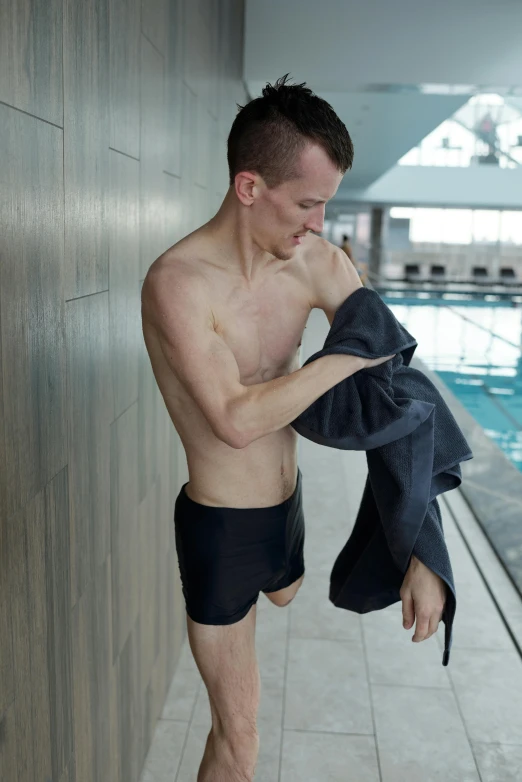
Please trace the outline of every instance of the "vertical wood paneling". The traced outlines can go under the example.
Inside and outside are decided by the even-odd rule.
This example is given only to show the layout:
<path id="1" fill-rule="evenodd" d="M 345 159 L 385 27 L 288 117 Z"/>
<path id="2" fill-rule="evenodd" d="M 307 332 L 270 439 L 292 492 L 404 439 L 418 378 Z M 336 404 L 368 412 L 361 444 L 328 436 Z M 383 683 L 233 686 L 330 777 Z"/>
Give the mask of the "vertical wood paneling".
<path id="1" fill-rule="evenodd" d="M 7 519 L 5 514 L 0 513 L 0 715 L 4 713 L 13 701 L 15 696 L 15 690 L 13 674 L 12 619 L 12 607 L 10 597 L 10 556 L 7 523 Z M 5 729 L 0 716 L 0 758 L 3 750 L 2 736 Z"/>
<path id="2" fill-rule="evenodd" d="M 111 753 L 110 707 L 109 703 L 112 661 L 110 607 L 111 600 L 110 589 L 111 580 L 110 557 L 96 570 L 95 575 L 72 610 L 72 630 L 75 754 L 77 779 L 93 781 L 110 779 Z"/>
<path id="3" fill-rule="evenodd" d="M 69 301 L 66 310 L 68 389 L 69 451 L 69 489 L 71 557 L 71 598 L 74 605 L 93 576 L 96 566 L 106 559 L 110 545 L 110 423 L 113 418 L 111 383 L 108 310 L 108 296 L 106 292 Z"/>
<path id="4" fill-rule="evenodd" d="M 110 155 L 110 195 L 108 202 L 110 287 L 109 292 L 111 365 L 114 399 L 114 415 L 118 416 L 138 399 L 138 363 L 143 344 L 141 321 L 141 287 L 139 281 L 139 162 L 111 150 Z"/>
<path id="5" fill-rule="evenodd" d="M 5 710 L 0 717 L 0 779 L 4 780 L 17 779 L 18 774 L 17 767 L 17 738 L 15 714 L 16 704 L 13 702 L 10 707 Z"/>
<path id="6" fill-rule="evenodd" d="M 181 176 L 181 131 L 184 58 L 185 45 L 191 45 L 184 36 L 183 18 L 184 8 L 183 0 L 171 0 L 169 7 L 169 20 L 167 32 L 168 38 L 168 50 L 165 61 L 166 67 L 165 80 L 165 110 L 166 114 L 164 170 L 172 174 Z"/>
<path id="7" fill-rule="evenodd" d="M 62 131 L 0 104 L 0 232 L 1 238 L 0 293 L 3 400 L 3 443 L 0 477 L 3 506 L 0 511 L 9 517 L 39 491 L 66 464 L 64 302 L 62 155 Z"/>
<path id="8" fill-rule="evenodd" d="M 168 8 L 169 0 L 142 0 L 141 30 L 146 37 L 161 54 L 165 54 L 168 39 L 167 34 Z"/>
<path id="9" fill-rule="evenodd" d="M 141 250 L 140 279 L 144 278 L 152 262 L 165 250 L 164 231 L 163 173 L 165 156 L 164 68 L 164 57 L 158 53 L 149 41 L 142 34 L 141 41 L 141 140 L 140 163 L 140 246 Z"/>
<path id="10" fill-rule="evenodd" d="M 158 457 L 155 440 L 155 434 L 157 430 L 157 419 L 159 404 L 164 404 L 160 398 L 148 355 L 142 346 L 139 362 L 139 388 L 138 411 L 138 442 L 139 502 L 142 502 L 153 485 L 157 474 Z"/>
<path id="11" fill-rule="evenodd" d="M 111 424 L 111 547 L 113 662 L 120 655 L 137 617 L 139 605 L 139 583 L 136 577 L 140 564 L 139 558 L 138 519 L 138 463 L 137 452 L 138 406 L 136 402 Z"/>
<path id="12" fill-rule="evenodd" d="M 90 294 L 108 289 L 108 241 L 105 220 L 105 202 L 108 176 L 109 136 L 108 103 L 109 99 L 108 12 L 108 0 L 64 0 L 64 165 L 65 213 L 66 299 Z"/>
<path id="13" fill-rule="evenodd" d="M 180 178 L 165 174 L 164 176 L 165 222 L 165 243 L 166 247 L 170 247 L 182 238 L 184 234 L 182 203 L 182 183 Z"/>
<path id="14" fill-rule="evenodd" d="M 140 623 L 137 616 L 132 630 L 129 634 L 118 660 L 117 693 L 120 724 L 119 741 L 124 750 L 120 755 L 120 779 L 130 782 L 138 782 L 142 766 L 144 750 L 141 719 L 142 709 L 139 650 L 140 646 L 139 641 Z"/>
<path id="15" fill-rule="evenodd" d="M 47 627 L 51 733 L 52 779 L 59 779 L 70 764 L 73 750 L 73 701 L 72 678 L 70 559 L 68 471 L 65 467 L 49 484 L 45 492 L 46 515 L 46 569 Z"/>
<path id="16" fill-rule="evenodd" d="M 45 522 L 44 499 L 42 491 L 25 508 L 13 516 L 7 527 L 8 545 L 10 554 L 9 589 L 12 613 L 12 635 L 14 654 L 15 710 L 17 778 L 30 780 L 49 777 L 51 773 L 50 744 L 51 746 L 49 690 L 47 663 L 47 620 L 45 578 Z"/>
<path id="17" fill-rule="evenodd" d="M 62 65 L 62 0 L 17 0 L 2 0 L 0 6 L 0 101 L 59 126 L 63 125 Z"/>
<path id="18" fill-rule="evenodd" d="M 6 5 L 0 32 L 0 399 L 0 780 L 10 782 L 137 782 L 172 678 L 186 631 L 186 617 L 176 552 L 173 519 L 175 497 L 188 476 L 186 458 L 156 383 L 141 335 L 141 283 L 151 263 L 168 247 L 210 218 L 227 188 L 225 144 L 237 100 L 243 100 L 238 32 L 241 1 L 200 0 L 89 0 L 85 2 L 22 0 Z"/>
<path id="19" fill-rule="evenodd" d="M 141 0 L 109 0 L 109 23 L 110 35 L 109 48 L 110 70 L 110 100 L 109 104 L 110 122 L 110 147 L 133 157 L 139 158 L 140 146 L 139 132 L 140 70 L 140 36 Z"/>
<path id="20" fill-rule="evenodd" d="M 157 506 L 157 492 L 153 486 L 139 506 L 138 512 L 139 534 L 141 559 L 140 578 L 139 642 L 139 656 L 140 680 L 142 704 L 142 734 L 145 742 L 148 746 L 152 737 L 155 723 L 152 716 L 153 706 L 151 702 L 150 679 L 155 657 L 156 618 L 158 599 L 155 590 L 156 585 L 155 574 L 155 541 L 150 532 L 150 519 L 157 518 L 156 512 Z M 153 611 L 150 606 L 157 606 Z"/>
<path id="21" fill-rule="evenodd" d="M 181 174 L 184 184 L 190 186 L 195 182 L 196 176 L 196 170 L 197 142 L 198 130 L 197 97 L 187 85 L 183 83 L 182 125 L 181 145 L 182 163 L 182 167 Z"/>

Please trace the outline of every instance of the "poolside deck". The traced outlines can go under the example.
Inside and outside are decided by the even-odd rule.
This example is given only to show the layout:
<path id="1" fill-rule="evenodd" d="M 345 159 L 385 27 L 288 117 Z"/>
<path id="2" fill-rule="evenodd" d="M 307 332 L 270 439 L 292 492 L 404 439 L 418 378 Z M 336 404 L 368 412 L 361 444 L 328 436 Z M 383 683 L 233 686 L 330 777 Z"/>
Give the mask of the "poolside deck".
<path id="1" fill-rule="evenodd" d="M 261 744 L 255 782 L 520 782 L 522 778 L 522 659 L 500 613 L 510 617 L 512 635 L 522 637 L 522 603 L 457 489 L 440 500 L 445 532 L 452 559 L 458 600 L 450 665 L 441 666 L 443 625 L 434 637 L 417 645 L 410 642 L 413 632 L 402 629 L 400 602 L 383 611 L 359 616 L 334 607 L 328 600 L 329 573 L 355 519 L 366 474 L 365 453 L 341 452 L 301 440 L 299 462 L 302 470 L 306 529 L 305 557 L 307 571 L 302 588 L 288 608 L 276 608 L 263 595 L 259 595 L 256 640 L 262 685 L 259 725 Z M 210 724 L 209 699 L 186 642 L 142 775 L 142 782 L 194 782 Z M 326 332 L 322 314 L 313 312 L 305 334 L 304 348 L 308 356 L 320 346 Z"/>

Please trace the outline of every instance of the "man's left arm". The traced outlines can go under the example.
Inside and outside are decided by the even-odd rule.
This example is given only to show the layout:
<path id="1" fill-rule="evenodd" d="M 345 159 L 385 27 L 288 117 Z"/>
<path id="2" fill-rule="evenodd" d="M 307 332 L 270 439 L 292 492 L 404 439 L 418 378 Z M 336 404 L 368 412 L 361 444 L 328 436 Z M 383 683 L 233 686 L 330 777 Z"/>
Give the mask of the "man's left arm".
<path id="1" fill-rule="evenodd" d="M 363 287 L 358 274 L 351 261 L 342 249 L 324 240 L 321 251 L 322 262 L 314 265 L 313 275 L 314 299 L 313 306 L 324 311 L 331 327 L 336 312 L 343 302 L 358 288 Z"/>
<path id="2" fill-rule="evenodd" d="M 444 581 L 413 555 L 401 587 L 400 594 L 402 603 L 403 627 L 407 630 L 411 629 L 416 619 L 416 625 L 412 641 L 417 642 L 424 641 L 437 631 L 445 603 L 446 589 Z M 358 288 L 363 287 L 357 271 L 343 250 L 325 241 L 323 248 L 323 262 L 315 267 L 314 281 L 314 306 L 324 311 L 331 327 L 336 312 L 343 302 Z"/>

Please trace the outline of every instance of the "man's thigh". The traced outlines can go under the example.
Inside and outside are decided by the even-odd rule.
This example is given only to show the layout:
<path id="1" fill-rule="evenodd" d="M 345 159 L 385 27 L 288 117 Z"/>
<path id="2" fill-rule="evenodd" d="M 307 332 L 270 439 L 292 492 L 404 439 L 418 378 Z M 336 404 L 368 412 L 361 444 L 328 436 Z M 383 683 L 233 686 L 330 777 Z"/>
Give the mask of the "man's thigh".
<path id="1" fill-rule="evenodd" d="M 255 731 L 260 695 L 260 678 L 255 646 L 256 605 L 254 604 L 244 618 L 234 624 L 222 625 L 208 625 L 195 622 L 187 615 L 187 627 L 190 646 L 195 660 L 208 692 L 212 717 L 213 728 L 219 735 Z"/>

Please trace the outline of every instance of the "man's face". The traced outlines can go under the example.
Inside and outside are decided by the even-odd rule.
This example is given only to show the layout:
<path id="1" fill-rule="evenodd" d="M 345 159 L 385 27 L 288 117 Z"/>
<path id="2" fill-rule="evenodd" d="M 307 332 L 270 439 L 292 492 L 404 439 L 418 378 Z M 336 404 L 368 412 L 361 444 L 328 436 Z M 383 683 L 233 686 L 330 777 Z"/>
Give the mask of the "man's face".
<path id="1" fill-rule="evenodd" d="M 289 260 L 294 257 L 296 248 L 307 241 L 306 234 L 311 231 L 319 233 L 323 230 L 324 224 L 325 203 L 334 196 L 343 177 L 322 148 L 314 144 L 309 144 L 301 154 L 299 165 L 300 177 L 286 182 L 270 191 L 262 180 L 256 187 L 256 197 L 250 211 L 252 237 L 258 246 L 282 260 Z"/>

